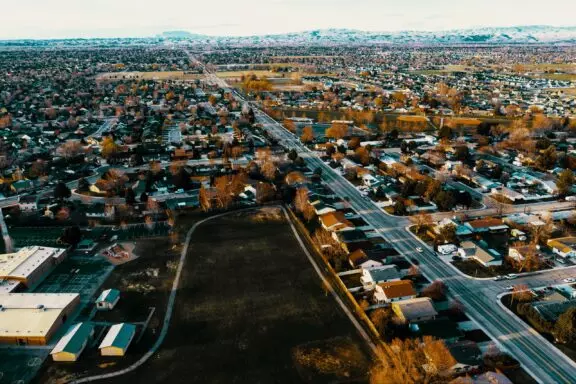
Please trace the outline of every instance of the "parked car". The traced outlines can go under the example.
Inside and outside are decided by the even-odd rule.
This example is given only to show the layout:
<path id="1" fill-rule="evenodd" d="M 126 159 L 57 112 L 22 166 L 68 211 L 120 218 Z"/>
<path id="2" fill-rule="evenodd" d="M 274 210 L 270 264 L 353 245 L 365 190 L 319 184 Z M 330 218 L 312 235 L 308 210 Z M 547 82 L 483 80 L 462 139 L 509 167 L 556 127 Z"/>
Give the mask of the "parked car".
<path id="1" fill-rule="evenodd" d="M 494 278 L 495 281 L 500 281 L 505 279 L 506 277 L 501 275 L 499 275 L 495 277 Z"/>
<path id="2" fill-rule="evenodd" d="M 512 280 L 510 279 L 515 279 L 519 276 L 516 274 L 512 273 L 507 275 L 506 274 L 506 279 Z"/>
<path id="3" fill-rule="evenodd" d="M 563 282 L 568 283 L 572 283 L 576 282 L 576 279 L 574 278 L 567 278 L 563 279 Z"/>

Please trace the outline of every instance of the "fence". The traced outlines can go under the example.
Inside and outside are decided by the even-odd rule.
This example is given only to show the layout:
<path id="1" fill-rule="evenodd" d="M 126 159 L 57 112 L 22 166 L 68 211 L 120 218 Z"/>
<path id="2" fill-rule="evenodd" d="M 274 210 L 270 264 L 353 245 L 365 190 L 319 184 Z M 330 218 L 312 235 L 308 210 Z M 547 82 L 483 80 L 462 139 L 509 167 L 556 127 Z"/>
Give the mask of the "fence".
<path id="1" fill-rule="evenodd" d="M 334 283 L 333 285 L 336 292 L 356 316 L 357 320 L 361 323 L 376 346 L 382 345 L 382 341 L 380 334 L 364 311 L 336 273 L 336 272 L 330 264 L 324 257 L 321 251 L 311 237 L 307 229 L 295 214 L 290 207 L 287 210 L 299 234 L 304 238 L 311 253 L 321 265 L 323 265 L 328 274 L 327 278 Z"/>

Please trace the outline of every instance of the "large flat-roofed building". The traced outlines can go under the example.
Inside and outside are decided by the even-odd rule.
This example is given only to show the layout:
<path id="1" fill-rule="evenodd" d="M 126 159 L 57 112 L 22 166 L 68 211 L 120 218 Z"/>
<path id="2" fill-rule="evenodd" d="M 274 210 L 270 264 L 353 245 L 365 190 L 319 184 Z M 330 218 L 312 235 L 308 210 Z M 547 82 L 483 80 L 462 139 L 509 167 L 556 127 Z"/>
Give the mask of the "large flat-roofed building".
<path id="1" fill-rule="evenodd" d="M 0 343 L 4 343 L 24 345 L 28 344 L 44 346 L 75 309 L 80 301 L 80 296 L 75 293 L 10 293 L 8 294 L 0 294 Z"/>
<path id="2" fill-rule="evenodd" d="M 35 246 L 31 246 L 22 248 L 15 253 L 0 254 L 0 280 L 11 281 L 17 281 L 29 287 L 35 285 L 49 271 L 51 267 L 61 262 L 66 257 L 66 250 L 61 248 L 55 248 Z"/>

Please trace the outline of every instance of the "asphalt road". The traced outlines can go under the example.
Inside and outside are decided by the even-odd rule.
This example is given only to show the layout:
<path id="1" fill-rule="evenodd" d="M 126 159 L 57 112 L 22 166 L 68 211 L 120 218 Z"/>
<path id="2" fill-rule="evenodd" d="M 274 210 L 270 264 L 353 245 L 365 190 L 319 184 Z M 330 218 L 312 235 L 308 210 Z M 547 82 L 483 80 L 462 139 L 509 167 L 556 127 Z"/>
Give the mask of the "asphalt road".
<path id="1" fill-rule="evenodd" d="M 311 169 L 322 168 L 322 180 L 328 184 L 334 193 L 347 200 L 352 208 L 403 255 L 419 259 L 421 272 L 431 280 L 441 279 L 448 286 L 451 296 L 459 300 L 465 307 L 467 314 L 477 322 L 501 347 L 515 356 L 532 376 L 541 383 L 573 383 L 576 376 L 576 364 L 522 321 L 498 305 L 498 296 L 510 282 L 472 279 L 461 275 L 451 266 L 445 263 L 427 246 L 421 254 L 414 249 L 423 245 L 406 230 L 407 219 L 388 215 L 378 208 L 371 200 L 361 196 L 358 190 L 335 171 L 316 156 L 293 135 L 277 122 L 253 105 L 257 119 L 271 135 L 275 137 L 286 149 L 295 149 L 305 160 Z M 546 285 L 566 277 L 576 277 L 576 269 L 567 269 L 559 271 L 552 271 L 517 279 L 514 283 L 526 283 L 530 286 Z M 212 74 L 206 73 L 210 81 L 226 88 L 226 83 Z M 551 209 L 543 204 L 540 209 Z M 484 215 L 490 214 L 489 210 L 484 210 Z M 190 53 L 191 60 L 197 61 Z M 240 95 L 236 94 L 240 100 L 244 100 Z"/>

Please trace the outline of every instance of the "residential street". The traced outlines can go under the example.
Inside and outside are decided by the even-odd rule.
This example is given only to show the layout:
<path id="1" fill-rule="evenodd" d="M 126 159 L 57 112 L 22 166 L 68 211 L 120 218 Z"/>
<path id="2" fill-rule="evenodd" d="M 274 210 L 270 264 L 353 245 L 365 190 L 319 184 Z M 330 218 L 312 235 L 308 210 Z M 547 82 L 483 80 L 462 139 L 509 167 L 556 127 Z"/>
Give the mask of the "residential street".
<path id="1" fill-rule="evenodd" d="M 510 281 L 475 280 L 459 275 L 453 268 L 442 261 L 428 248 L 421 254 L 414 250 L 422 244 L 410 235 L 405 228 L 409 223 L 409 219 L 387 215 L 372 203 L 372 201 L 364 197 L 347 181 L 319 159 L 294 136 L 263 112 L 257 112 L 257 118 L 272 135 L 279 139 L 282 145 L 289 149 L 295 149 L 307 162 L 311 170 L 319 167 L 323 170 L 322 178 L 337 195 L 348 200 L 351 207 L 355 210 L 404 256 L 418 256 L 423 274 L 431 280 L 442 279 L 449 288 L 452 296 L 464 304 L 467 313 L 491 336 L 497 340 L 500 345 L 514 355 L 531 374 L 541 383 L 571 383 L 576 374 L 576 364 L 515 316 L 508 313 L 497 304 L 497 295 L 504 292 L 504 285 L 510 285 Z M 535 277 L 517 279 L 514 283 L 526 283 L 530 286 L 547 285 L 554 282 L 558 283 L 563 278 L 576 276 L 576 269 L 544 272 Z M 550 209 L 565 205 L 564 203 L 546 203 L 539 206 L 543 209 Z M 491 214 L 491 210 L 483 210 L 476 213 L 483 216 Z M 522 212 L 524 207 L 513 208 Z M 471 211 L 472 216 L 477 212 Z"/>

